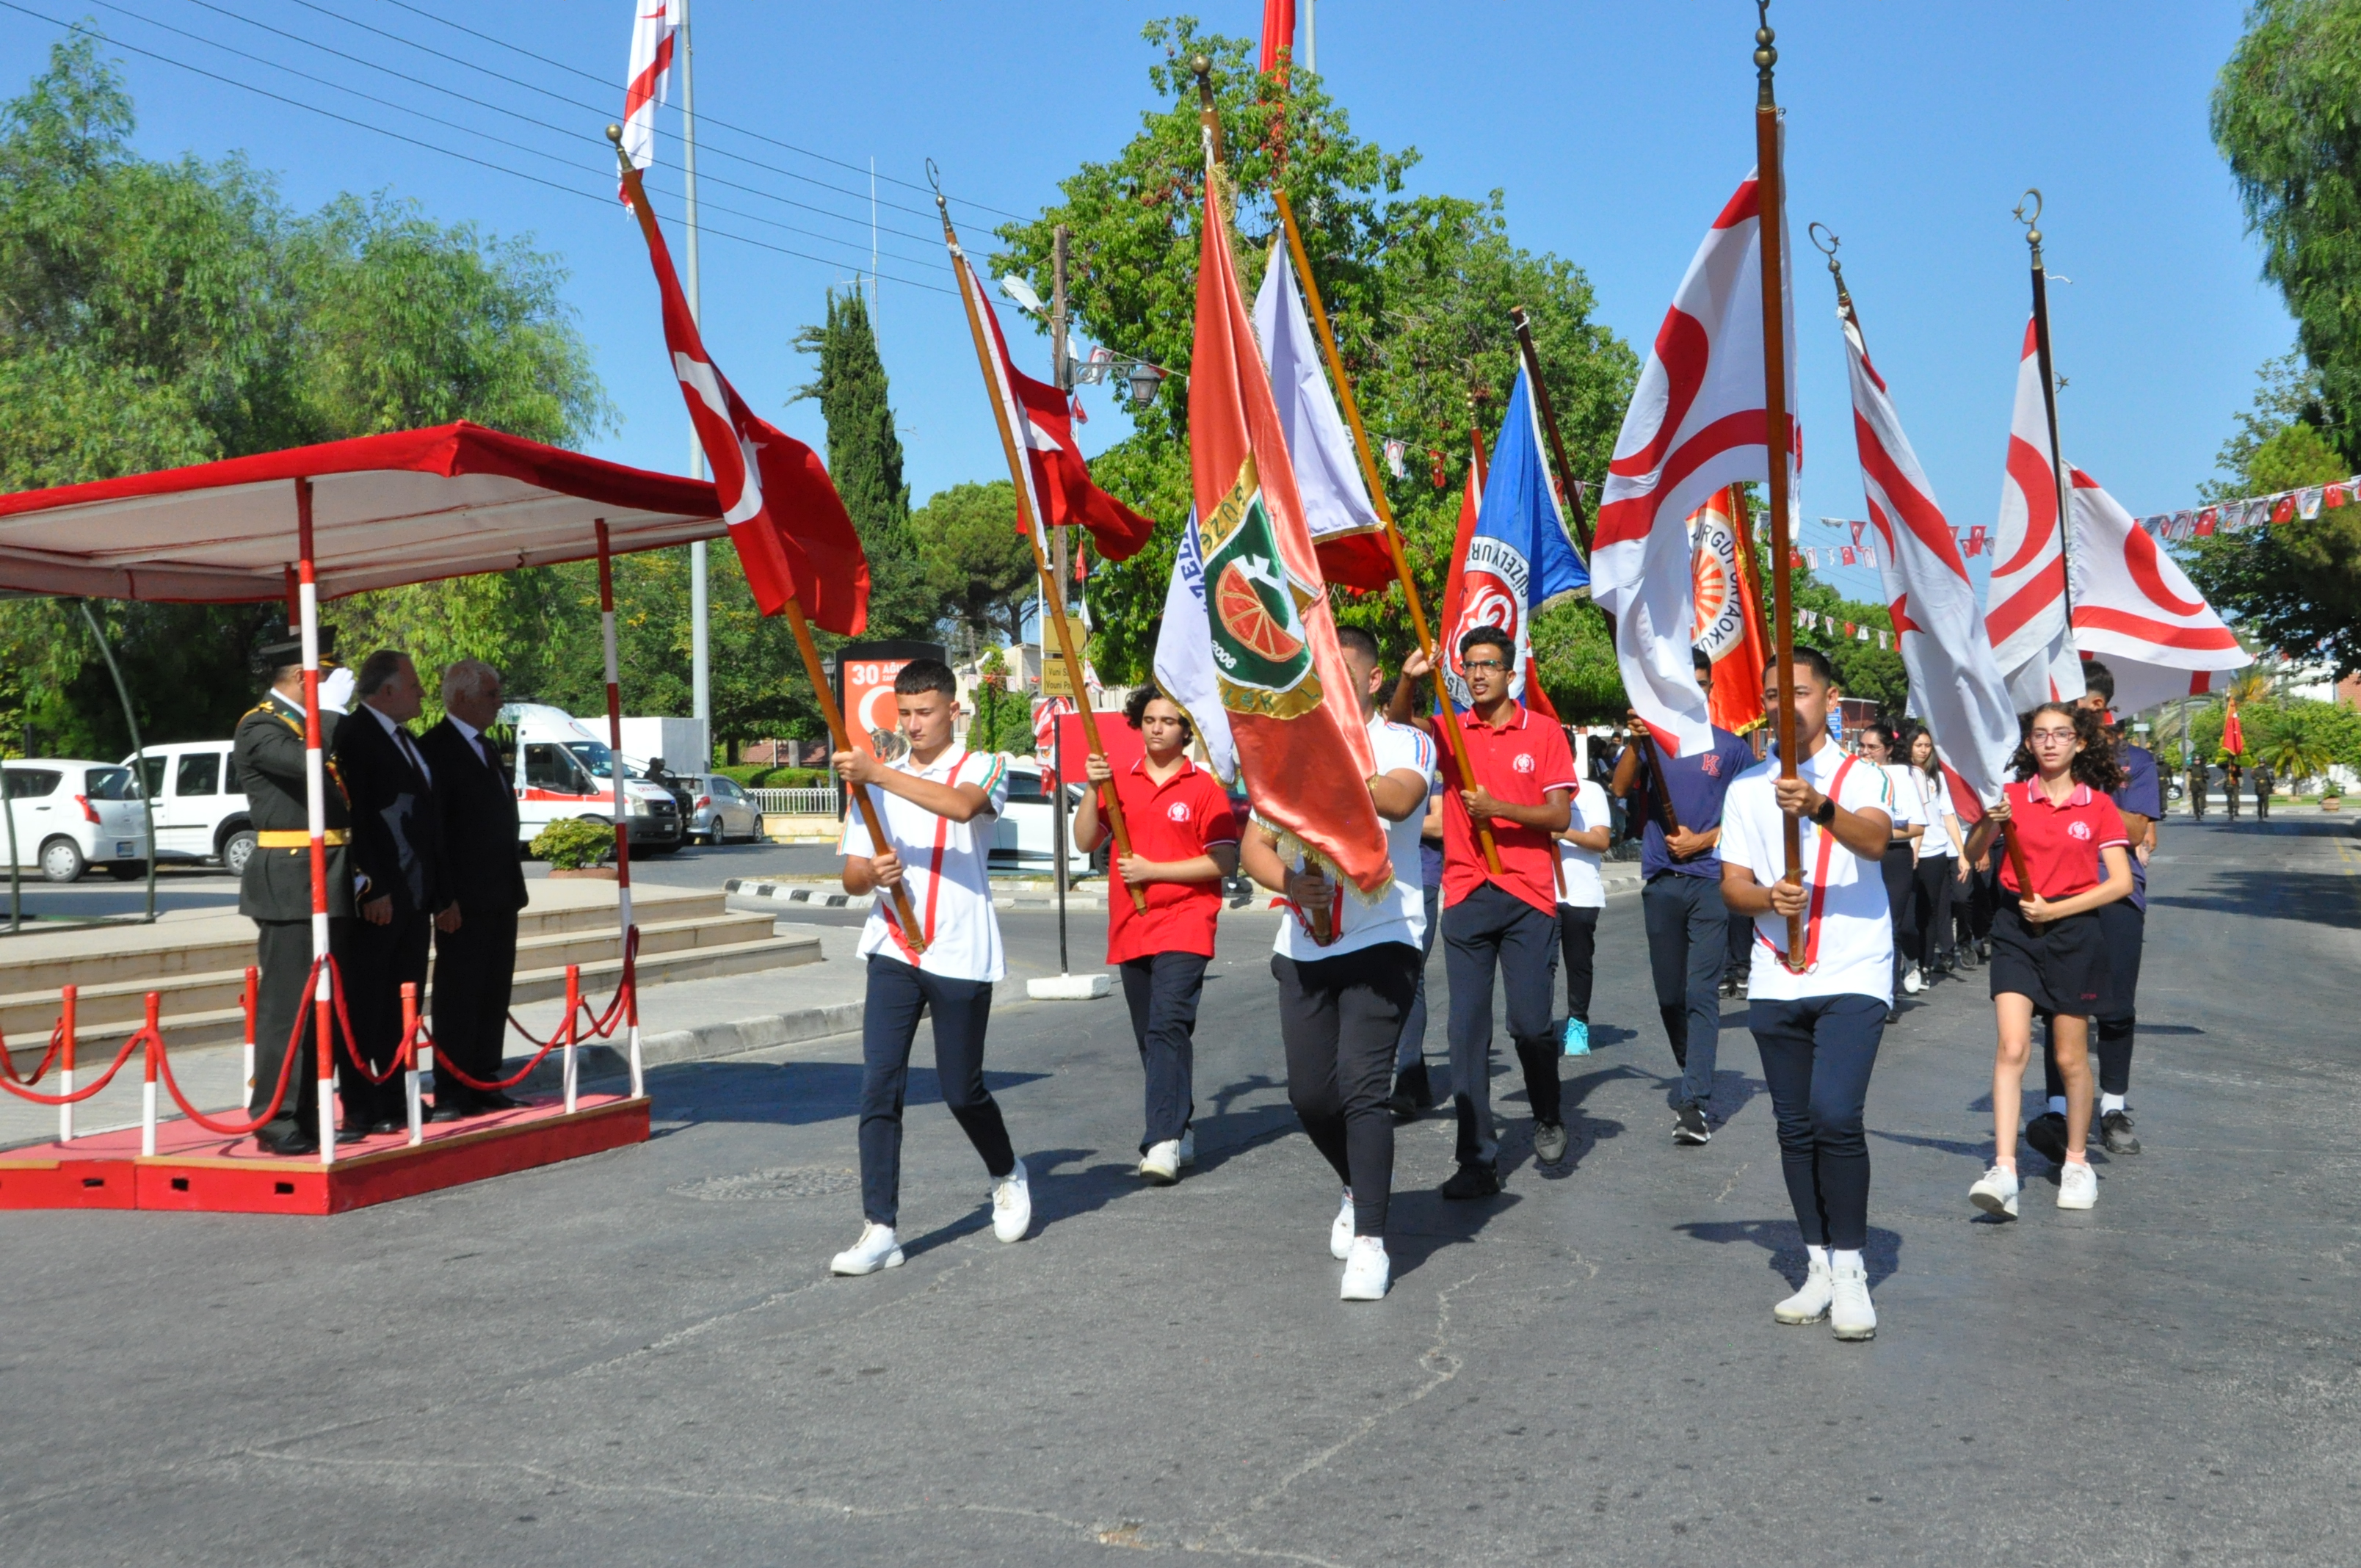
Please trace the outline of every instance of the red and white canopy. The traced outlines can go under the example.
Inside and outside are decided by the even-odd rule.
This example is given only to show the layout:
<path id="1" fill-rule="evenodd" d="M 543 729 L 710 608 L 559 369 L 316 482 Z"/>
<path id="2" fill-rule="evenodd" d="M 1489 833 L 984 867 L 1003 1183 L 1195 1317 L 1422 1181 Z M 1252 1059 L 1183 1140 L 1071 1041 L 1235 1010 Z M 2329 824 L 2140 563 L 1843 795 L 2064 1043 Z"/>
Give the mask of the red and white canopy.
<path id="1" fill-rule="evenodd" d="M 296 480 L 312 481 L 315 576 L 322 597 L 591 557 L 597 554 L 594 522 L 606 521 L 616 554 L 720 537 L 726 533 L 712 483 L 642 471 L 462 422 L 102 481 L 0 496 L 0 589 L 148 601 L 230 603 L 281 599 L 298 552 Z"/>

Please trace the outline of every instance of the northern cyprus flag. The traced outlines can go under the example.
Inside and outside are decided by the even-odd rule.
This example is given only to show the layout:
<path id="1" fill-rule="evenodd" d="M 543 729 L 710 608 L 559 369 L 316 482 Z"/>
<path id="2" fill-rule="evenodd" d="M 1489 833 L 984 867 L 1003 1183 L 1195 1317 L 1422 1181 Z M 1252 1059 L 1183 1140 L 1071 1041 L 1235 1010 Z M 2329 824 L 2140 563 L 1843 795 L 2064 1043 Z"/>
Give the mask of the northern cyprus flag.
<path id="1" fill-rule="evenodd" d="M 2070 633 L 2066 600 L 2067 580 L 2060 525 L 2057 455 L 2051 449 L 2034 322 L 2029 318 L 2022 345 L 2000 511 L 1992 545 L 1993 555 L 1985 621 L 1993 652 L 2017 712 L 2027 711 L 2046 700 L 2078 700 L 2083 690 L 2079 661 Z"/>
<path id="2" fill-rule="evenodd" d="M 2134 714 L 2173 697 L 2215 690 L 2219 677 L 2255 662 L 2176 563 L 2097 482 L 2077 468 L 2070 472 L 2074 548 L 2072 623 L 2078 652 L 2103 660 L 2115 679 L 2114 708 L 2120 714 Z"/>

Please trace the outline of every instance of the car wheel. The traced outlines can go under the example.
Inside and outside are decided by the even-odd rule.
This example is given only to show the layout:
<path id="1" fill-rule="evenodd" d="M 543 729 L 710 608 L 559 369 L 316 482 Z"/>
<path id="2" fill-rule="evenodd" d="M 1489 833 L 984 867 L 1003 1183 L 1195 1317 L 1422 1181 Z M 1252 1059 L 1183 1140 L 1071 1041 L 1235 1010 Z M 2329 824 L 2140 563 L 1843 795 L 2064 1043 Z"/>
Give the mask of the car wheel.
<path id="1" fill-rule="evenodd" d="M 112 861 L 106 867 L 109 876 L 119 882 L 129 882 L 145 878 L 148 870 L 147 861 Z"/>
<path id="2" fill-rule="evenodd" d="M 256 832 L 251 828 L 236 830 L 224 840 L 219 852 L 223 866 L 232 876 L 241 877 L 257 847 Z"/>
<path id="3" fill-rule="evenodd" d="M 87 870 L 87 863 L 77 845 L 68 839 L 57 839 L 44 845 L 40 852 L 39 863 L 44 879 L 54 883 L 69 883 L 77 881 Z"/>

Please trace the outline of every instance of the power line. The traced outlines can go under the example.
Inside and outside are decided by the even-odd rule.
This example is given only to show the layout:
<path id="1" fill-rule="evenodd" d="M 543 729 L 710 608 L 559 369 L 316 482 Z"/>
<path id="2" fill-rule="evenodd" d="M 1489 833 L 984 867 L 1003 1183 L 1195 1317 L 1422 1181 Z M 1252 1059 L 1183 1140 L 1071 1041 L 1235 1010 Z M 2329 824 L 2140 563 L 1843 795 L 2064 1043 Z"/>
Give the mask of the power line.
<path id="1" fill-rule="evenodd" d="M 478 62 L 434 49 L 402 35 L 374 27 L 311 0 L 291 0 L 295 5 L 445 60 L 508 82 L 512 80 Z M 495 36 L 470 28 L 402 0 L 382 0 L 403 10 L 442 23 L 466 34 L 612 89 L 613 83 L 602 76 L 526 50 Z M 828 164 L 867 174 L 866 168 L 708 115 L 701 115 L 699 123 L 732 132 Z M 723 154 L 860 199 L 867 200 L 866 193 L 840 187 L 715 148 Z M 1028 217 L 964 198 L 951 198 L 961 204 L 1019 222 L 1032 221 Z M 517 82 L 532 91 L 598 112 L 596 105 L 584 104 L 532 83 Z M 931 188 L 890 175 L 880 175 L 887 182 L 931 194 Z M 919 216 L 934 216 L 929 210 L 892 203 L 878 204 Z"/>
<path id="2" fill-rule="evenodd" d="M 190 4 L 335 58 L 565 137 L 604 142 L 566 126 L 543 120 L 495 102 L 478 97 L 255 19 L 208 0 L 186 0 Z M 318 76 L 167 23 L 107 0 L 93 0 L 95 4 L 162 29 L 280 70 L 335 90 L 479 136 L 498 143 L 544 157 L 552 156 L 517 142 L 442 120 L 390 100 L 379 98 L 328 78 Z M 865 229 L 872 225 L 867 215 L 840 214 L 708 173 L 707 181 Z M 730 209 L 715 209 L 791 232 L 858 249 L 858 241 L 843 239 Z M 938 236 L 879 225 L 880 231 L 931 246 Z M 897 259 L 928 266 L 933 259 L 887 252 Z M 792 171 L 777 170 L 793 178 Z"/>
<path id="3" fill-rule="evenodd" d="M 357 119 L 121 40 L 86 25 L 62 21 L 10 0 L 0 0 L 0 6 L 204 78 L 460 161 L 609 207 L 615 204 L 612 195 L 594 193 Z M 699 232 L 843 271 L 846 264 L 730 232 L 701 226 Z M 956 289 L 880 272 L 874 276 L 906 286 L 945 294 L 956 294 Z"/>

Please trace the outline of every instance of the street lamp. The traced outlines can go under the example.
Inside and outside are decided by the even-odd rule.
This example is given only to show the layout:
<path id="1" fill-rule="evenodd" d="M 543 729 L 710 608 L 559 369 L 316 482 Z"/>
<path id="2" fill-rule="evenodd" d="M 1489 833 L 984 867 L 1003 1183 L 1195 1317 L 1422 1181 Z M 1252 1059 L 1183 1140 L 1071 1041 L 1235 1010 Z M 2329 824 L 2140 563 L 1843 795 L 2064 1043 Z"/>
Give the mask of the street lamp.
<path id="1" fill-rule="evenodd" d="M 1166 372 L 1155 366 L 1143 361 L 1133 361 L 1128 378 L 1134 407 L 1144 408 L 1153 402 L 1160 387 L 1160 383 Z"/>

